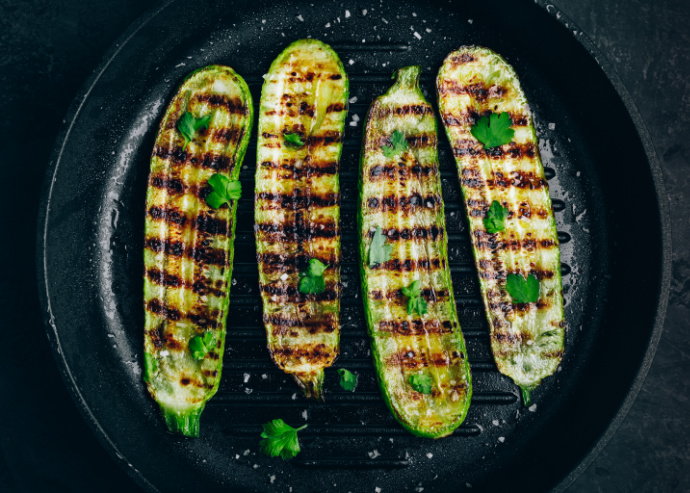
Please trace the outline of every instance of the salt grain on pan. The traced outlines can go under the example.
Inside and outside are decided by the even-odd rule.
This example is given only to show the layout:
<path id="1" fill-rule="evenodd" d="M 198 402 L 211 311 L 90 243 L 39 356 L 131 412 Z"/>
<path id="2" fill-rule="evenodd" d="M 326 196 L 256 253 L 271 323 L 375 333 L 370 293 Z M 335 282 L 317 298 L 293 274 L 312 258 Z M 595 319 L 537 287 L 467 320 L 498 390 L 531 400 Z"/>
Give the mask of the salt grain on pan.
<path id="1" fill-rule="evenodd" d="M 297 19 L 301 21 L 302 22 L 304 21 L 303 17 L 300 13 L 297 17 Z"/>
<path id="2" fill-rule="evenodd" d="M 431 459 L 433 456 L 433 454 L 431 453 L 427 453 L 426 455 L 428 459 Z"/>
<path id="3" fill-rule="evenodd" d="M 324 28 L 325 26 L 325 28 L 329 28 L 331 27 L 331 23 L 329 22 L 330 23 L 325 24 Z"/>
<path id="4" fill-rule="evenodd" d="M 499 426 L 499 420 L 494 420 L 493 419 L 492 424 L 495 426 Z"/>
<path id="5" fill-rule="evenodd" d="M 363 9 L 362 11 L 362 15 L 365 16 L 367 15 L 368 11 L 367 9 Z"/>
<path id="6" fill-rule="evenodd" d="M 350 11 L 348 10 L 346 10 L 345 13 L 345 18 L 349 18 L 351 15 Z"/>
<path id="7" fill-rule="evenodd" d="M 250 374 L 248 373 L 244 373 L 243 378 L 243 382 L 246 383 L 248 382 L 250 378 Z"/>
<path id="8" fill-rule="evenodd" d="M 261 378 L 265 380 L 266 378 L 267 380 L 268 376 L 267 374 L 263 374 L 262 373 Z"/>
<path id="9" fill-rule="evenodd" d="M 244 456 L 248 456 L 250 452 L 250 450 L 248 449 L 244 451 L 243 454 Z"/>
<path id="10" fill-rule="evenodd" d="M 430 33 L 433 31 L 429 28 L 427 28 L 424 30 L 428 33 Z"/>
<path id="11" fill-rule="evenodd" d="M 548 126 L 549 130 L 554 130 L 556 126 L 556 124 L 554 123 L 549 123 Z"/>
<path id="12" fill-rule="evenodd" d="M 352 65 L 356 62 L 352 59 L 349 59 L 348 61 L 349 65 Z"/>
<path id="13" fill-rule="evenodd" d="M 381 18 L 382 21 L 386 24 L 390 23 L 384 18 Z"/>
<path id="14" fill-rule="evenodd" d="M 264 24 L 266 23 L 266 19 L 262 19 L 261 23 L 262 21 L 262 24 Z"/>
<path id="15" fill-rule="evenodd" d="M 235 459 L 239 459 L 240 457 L 239 453 L 238 455 L 237 453 L 235 456 Z"/>
<path id="16" fill-rule="evenodd" d="M 471 24 L 473 24 L 473 19 L 468 19 L 468 23 Z"/>
<path id="17" fill-rule="evenodd" d="M 534 404 L 532 405 L 527 409 L 532 412 L 536 412 L 537 408 L 537 404 Z"/>
<path id="18" fill-rule="evenodd" d="M 353 104 L 356 103 L 358 98 L 355 96 L 349 99 L 349 103 Z"/>
<path id="19" fill-rule="evenodd" d="M 254 464 L 253 467 L 254 469 L 258 469 L 259 467 L 259 465 L 258 464 Z"/>
<path id="20" fill-rule="evenodd" d="M 308 410 L 304 410 L 302 413 L 302 416 L 304 420 L 307 420 L 308 418 Z"/>
<path id="21" fill-rule="evenodd" d="M 360 119 L 359 115 L 355 114 L 353 114 L 352 117 L 353 120 L 357 122 L 357 121 L 361 120 Z"/>
<path id="22" fill-rule="evenodd" d="M 271 484 L 273 484 L 276 478 L 276 476 L 274 475 L 270 475 L 269 478 Z"/>
<path id="23" fill-rule="evenodd" d="M 415 37 L 420 40 L 422 39 L 421 35 L 417 32 L 415 30 L 414 35 Z"/>
<path id="24" fill-rule="evenodd" d="M 381 493 L 382 489 L 379 487 L 375 487 L 375 490 L 373 490 L 377 493 Z"/>
<path id="25" fill-rule="evenodd" d="M 505 437 L 502 436 L 498 438 L 498 441 L 502 443 L 506 442 L 505 441 Z"/>
<path id="26" fill-rule="evenodd" d="M 251 394 L 253 391 L 253 389 L 245 388 L 245 393 L 247 394 Z"/>
<path id="27" fill-rule="evenodd" d="M 357 126 L 357 122 L 355 121 L 350 121 L 349 124 L 350 126 L 355 127 Z"/>

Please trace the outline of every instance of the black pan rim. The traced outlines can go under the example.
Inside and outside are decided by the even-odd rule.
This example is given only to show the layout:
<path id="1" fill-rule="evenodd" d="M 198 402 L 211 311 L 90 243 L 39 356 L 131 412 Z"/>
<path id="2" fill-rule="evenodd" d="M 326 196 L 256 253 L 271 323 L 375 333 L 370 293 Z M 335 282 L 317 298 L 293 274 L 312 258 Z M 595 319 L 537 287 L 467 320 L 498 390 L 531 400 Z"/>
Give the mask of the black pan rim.
<path id="1" fill-rule="evenodd" d="M 42 186 L 37 225 L 36 246 L 37 280 L 39 287 L 39 297 L 49 342 L 63 381 L 71 397 L 91 430 L 115 462 L 143 489 L 150 492 L 160 492 L 118 450 L 117 446 L 101 426 L 75 382 L 69 365 L 62 352 L 59 334 L 53 320 L 47 278 L 47 258 L 45 254 L 48 224 L 54 180 L 58 170 L 64 149 L 72 128 L 91 92 L 111 63 L 130 40 L 153 19 L 176 0 L 166 0 L 151 8 L 132 23 L 104 54 L 102 60 L 78 91 L 63 120 L 63 124 L 57 134 Z M 596 62 L 616 91 L 633 123 L 645 153 L 653 179 L 655 194 L 659 210 L 659 221 L 661 228 L 661 277 L 655 312 L 655 322 L 650 335 L 647 349 L 641 361 L 631 386 L 606 429 L 570 473 L 553 488 L 552 492 L 563 492 L 589 467 L 616 432 L 629 412 L 642 386 L 653 361 L 663 329 L 670 290 L 672 251 L 670 216 L 659 158 L 646 125 L 632 97 L 610 62 L 591 39 L 560 9 L 546 0 L 533 1 L 570 32 L 579 31 L 575 38 Z"/>

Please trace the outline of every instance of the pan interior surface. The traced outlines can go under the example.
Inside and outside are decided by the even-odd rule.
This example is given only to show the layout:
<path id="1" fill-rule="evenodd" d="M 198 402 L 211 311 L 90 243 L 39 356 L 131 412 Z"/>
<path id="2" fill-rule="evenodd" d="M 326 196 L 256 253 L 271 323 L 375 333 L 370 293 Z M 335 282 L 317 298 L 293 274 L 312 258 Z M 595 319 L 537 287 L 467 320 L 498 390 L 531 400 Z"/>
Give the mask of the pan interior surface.
<path id="1" fill-rule="evenodd" d="M 602 436 L 628 394 L 649 349 L 662 290 L 663 254 L 661 215 L 650 164 L 631 117 L 605 72 L 568 30 L 533 2 L 399 2 L 235 2 L 173 1 L 130 30 L 72 108 L 69 127 L 58 144 L 45 201 L 43 250 L 44 302 L 52 317 L 49 333 L 58 360 L 77 400 L 102 440 L 142 486 L 151 491 L 288 491 L 301 492 L 390 491 L 494 491 L 519 484 L 537 492 L 552 488 L 582 460 Z M 381 398 L 373 367 L 360 294 L 356 223 L 357 188 L 362 128 L 368 105 L 391 85 L 391 74 L 401 66 L 422 65 L 421 87 L 429 100 L 435 102 L 435 76 L 446 54 L 464 44 L 482 44 L 501 54 L 516 69 L 533 111 L 559 231 L 567 327 L 565 356 L 560 369 L 533 393 L 534 406 L 523 409 L 516 386 L 497 372 L 490 350 L 488 334 L 454 162 L 439 121 L 439 150 L 453 284 L 472 369 L 474 394 L 467 420 L 451 437 L 435 441 L 411 436 L 397 425 Z M 246 194 L 239 204 L 226 353 L 220 390 L 203 411 L 200 439 L 186 439 L 168 434 L 141 380 L 143 311 L 142 296 L 144 203 L 150 156 L 160 118 L 183 78 L 194 69 L 213 63 L 229 65 L 246 79 L 257 107 L 263 78 L 272 60 L 292 41 L 306 36 L 323 40 L 337 51 L 350 77 L 350 101 L 341 166 L 342 294 L 341 357 L 326 374 L 325 403 L 304 400 L 292 379 L 275 368 L 266 349 L 253 232 L 253 196 L 256 143 L 254 134 L 240 174 Z M 293 425 L 310 425 L 299 435 L 303 451 L 292 461 L 264 458 L 258 449 L 261 424 L 278 417 Z M 337 367 L 358 373 L 359 385 L 353 394 L 338 387 Z"/>

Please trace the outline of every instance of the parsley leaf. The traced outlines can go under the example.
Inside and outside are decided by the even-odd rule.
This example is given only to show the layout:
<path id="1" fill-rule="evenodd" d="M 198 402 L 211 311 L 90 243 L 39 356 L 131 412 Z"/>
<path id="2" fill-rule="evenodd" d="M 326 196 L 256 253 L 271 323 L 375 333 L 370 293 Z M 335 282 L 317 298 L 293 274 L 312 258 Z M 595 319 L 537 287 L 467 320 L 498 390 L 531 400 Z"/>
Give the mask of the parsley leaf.
<path id="1" fill-rule="evenodd" d="M 377 226 L 370 245 L 369 254 L 369 267 L 373 267 L 386 262 L 391 258 L 393 247 L 388 243 L 387 238 L 382 232 L 380 226 Z"/>
<path id="2" fill-rule="evenodd" d="M 529 274 L 526 280 L 521 274 L 508 274 L 506 281 L 506 288 L 514 303 L 527 303 L 536 302 L 539 298 L 539 279 L 533 274 Z"/>
<path id="3" fill-rule="evenodd" d="M 513 124 L 512 120 L 507 112 L 498 114 L 492 113 L 489 117 L 485 116 L 481 117 L 471 129 L 472 135 L 480 141 L 486 149 L 503 145 L 509 143 L 512 139 L 514 135 L 514 130 L 509 127 Z"/>
<path id="4" fill-rule="evenodd" d="M 198 118 L 196 118 L 190 113 L 186 111 L 178 121 L 177 128 L 182 135 L 185 141 L 183 148 L 184 151 L 191 140 L 192 141 L 197 131 L 203 128 L 208 128 L 211 118 L 211 114 Z"/>
<path id="5" fill-rule="evenodd" d="M 215 174 L 208 179 L 208 184 L 211 186 L 212 190 L 205 198 L 208 205 L 214 209 L 220 208 L 223 204 L 230 203 L 231 200 L 238 200 L 241 196 L 241 184 L 238 180 L 232 181 L 224 175 L 220 174 Z"/>
<path id="6" fill-rule="evenodd" d="M 144 374 L 143 378 L 144 382 L 150 382 L 152 378 L 154 373 L 158 372 L 158 365 L 157 361 L 153 355 L 149 353 L 144 353 Z"/>
<path id="7" fill-rule="evenodd" d="M 407 150 L 408 146 L 407 140 L 402 132 L 395 130 L 392 134 L 390 140 L 392 146 L 382 146 L 383 155 L 387 158 L 392 158 L 397 155 L 398 155 Z"/>
<path id="8" fill-rule="evenodd" d="M 305 145 L 305 143 L 302 139 L 299 133 L 288 133 L 288 134 L 284 134 L 284 139 L 286 144 L 291 145 L 297 147 L 301 147 Z"/>
<path id="9" fill-rule="evenodd" d="M 189 348 L 192 353 L 193 357 L 198 360 L 203 360 L 207 353 L 212 349 L 215 342 L 215 335 L 211 332 L 207 332 L 202 336 L 196 336 L 191 339 L 189 343 Z"/>
<path id="10" fill-rule="evenodd" d="M 261 452 L 270 457 L 280 457 L 284 460 L 290 459 L 294 457 L 300 452 L 300 448 L 297 433 L 307 427 L 306 424 L 299 428 L 294 428 L 288 425 L 281 419 L 276 419 L 263 425 L 263 431 L 261 434 L 262 439 L 260 443 Z"/>
<path id="11" fill-rule="evenodd" d="M 323 275 L 327 267 L 327 266 L 317 259 L 310 259 L 307 271 L 300 274 L 302 277 L 299 287 L 299 292 L 303 294 L 322 294 L 325 290 L 325 281 Z"/>
<path id="12" fill-rule="evenodd" d="M 428 374 L 421 373 L 419 374 L 414 374 L 410 376 L 409 381 L 414 390 L 423 394 L 430 394 L 432 389 L 432 377 Z"/>
<path id="13" fill-rule="evenodd" d="M 505 230 L 505 220 L 508 216 L 508 209 L 502 206 L 498 201 L 494 200 L 491 204 L 483 221 L 485 227 L 488 233 L 497 233 Z"/>
<path id="14" fill-rule="evenodd" d="M 419 315 L 423 315 L 427 313 L 427 302 L 421 297 L 421 281 L 416 280 L 407 287 L 402 287 L 402 293 L 410 299 L 408 299 L 407 310 L 408 314 L 415 312 Z"/>
<path id="15" fill-rule="evenodd" d="M 358 381 L 357 375 L 344 368 L 341 368 L 337 370 L 340 377 L 340 386 L 345 390 L 349 391 L 354 392 L 356 386 Z"/>

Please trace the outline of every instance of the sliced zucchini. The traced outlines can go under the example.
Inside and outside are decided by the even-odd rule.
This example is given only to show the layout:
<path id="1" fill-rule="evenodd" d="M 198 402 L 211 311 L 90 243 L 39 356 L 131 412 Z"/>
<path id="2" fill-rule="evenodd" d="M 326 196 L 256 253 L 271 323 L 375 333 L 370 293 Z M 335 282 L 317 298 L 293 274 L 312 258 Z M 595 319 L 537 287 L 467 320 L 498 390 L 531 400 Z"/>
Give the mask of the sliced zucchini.
<path id="1" fill-rule="evenodd" d="M 565 325 L 561 282 L 559 241 L 548 187 L 539 153 L 538 142 L 527 100 L 513 68 L 501 57 L 487 48 L 466 45 L 448 56 L 438 74 L 437 85 L 440 112 L 456 161 L 467 212 L 475 259 L 491 334 L 491 346 L 498 369 L 513 380 L 522 390 L 524 404 L 530 404 L 530 392 L 557 369 L 563 356 Z M 479 125 L 481 117 L 491 118 L 504 113 L 509 115 L 514 134 L 509 143 L 487 148 L 473 135 L 472 128 Z M 534 279 L 538 279 L 538 300 L 531 302 L 521 302 L 510 293 L 511 282 Z M 507 212 L 503 230 L 490 232 L 484 223 L 495 201 Z"/>
<path id="2" fill-rule="evenodd" d="M 372 104 L 368 113 L 361 159 L 360 206 L 359 222 L 362 283 L 366 316 L 379 382 L 385 399 L 395 418 L 410 432 L 419 436 L 437 438 L 451 434 L 464 420 L 470 403 L 472 387 L 469 363 L 455 305 L 447 254 L 447 240 L 437 153 L 437 127 L 433 109 L 421 93 L 419 86 L 420 67 L 412 66 L 398 70 L 395 84 Z"/>
<path id="3" fill-rule="evenodd" d="M 200 415 L 206 403 L 217 391 L 221 374 L 232 268 L 237 201 L 233 200 L 217 209 L 211 208 L 205 200 L 212 189 L 208 179 L 217 174 L 231 181 L 237 180 L 248 143 L 253 119 L 252 99 L 244 80 L 229 67 L 213 65 L 195 71 L 185 80 L 167 109 L 160 125 L 151 160 L 146 203 L 144 263 L 145 338 L 144 379 L 152 396 L 158 403 L 170 431 L 189 436 L 198 436 Z"/>
<path id="4" fill-rule="evenodd" d="M 348 98 L 348 77 L 336 53 L 327 45 L 317 40 L 305 39 L 290 44 L 271 65 L 262 89 L 259 118 L 255 200 L 255 226 L 260 285 L 269 350 L 275 363 L 285 372 L 292 375 L 308 397 L 320 398 L 325 368 L 333 364 L 339 353 L 340 267 L 341 258 L 339 216 L 340 193 L 338 175 Z M 317 260 L 327 267 L 323 273 L 325 289 L 311 292 L 299 288 L 304 276 L 308 274 L 310 262 Z"/>

